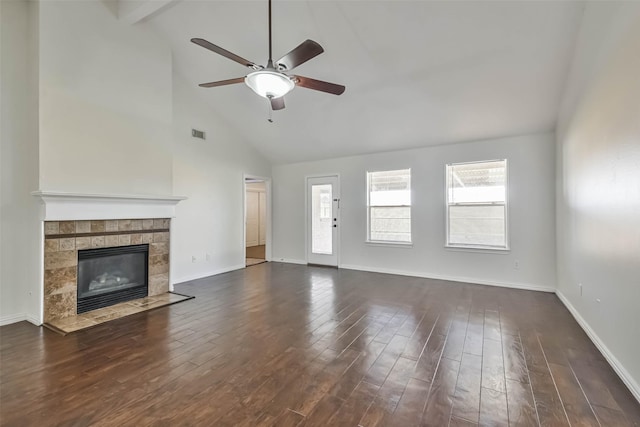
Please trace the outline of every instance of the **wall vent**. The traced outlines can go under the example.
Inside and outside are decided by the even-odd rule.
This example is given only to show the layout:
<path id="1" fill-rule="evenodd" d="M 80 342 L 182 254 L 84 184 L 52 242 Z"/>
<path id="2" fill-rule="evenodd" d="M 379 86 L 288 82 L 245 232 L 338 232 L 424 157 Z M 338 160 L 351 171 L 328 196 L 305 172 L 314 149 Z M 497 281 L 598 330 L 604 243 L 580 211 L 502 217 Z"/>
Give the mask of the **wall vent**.
<path id="1" fill-rule="evenodd" d="M 197 138 L 199 138 L 205 140 L 206 138 L 205 132 L 200 130 L 192 129 L 192 137 Z"/>

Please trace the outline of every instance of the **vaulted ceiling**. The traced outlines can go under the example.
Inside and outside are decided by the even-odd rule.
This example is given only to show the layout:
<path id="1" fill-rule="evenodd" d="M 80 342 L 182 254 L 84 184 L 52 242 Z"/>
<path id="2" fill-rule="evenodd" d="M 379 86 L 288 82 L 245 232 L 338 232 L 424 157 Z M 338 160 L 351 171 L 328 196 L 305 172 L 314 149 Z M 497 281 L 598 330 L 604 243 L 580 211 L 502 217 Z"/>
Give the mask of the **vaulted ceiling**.
<path id="1" fill-rule="evenodd" d="M 553 130 L 584 5 L 580 2 L 554 1 L 376 1 L 273 0 L 273 31 L 274 57 L 278 58 L 307 38 L 318 41 L 326 52 L 295 69 L 296 74 L 347 85 L 344 95 L 336 96 L 297 87 L 286 96 L 286 109 L 273 113 L 274 123 L 268 123 L 268 103 L 242 84 L 208 89 L 196 87 L 199 83 L 244 76 L 251 70 L 191 43 L 193 37 L 203 38 L 259 64 L 265 64 L 268 55 L 267 32 L 267 1 L 184 1 L 169 5 L 139 25 L 150 25 L 172 45 L 175 68 L 211 107 L 269 159 L 276 163 L 287 163 Z"/>

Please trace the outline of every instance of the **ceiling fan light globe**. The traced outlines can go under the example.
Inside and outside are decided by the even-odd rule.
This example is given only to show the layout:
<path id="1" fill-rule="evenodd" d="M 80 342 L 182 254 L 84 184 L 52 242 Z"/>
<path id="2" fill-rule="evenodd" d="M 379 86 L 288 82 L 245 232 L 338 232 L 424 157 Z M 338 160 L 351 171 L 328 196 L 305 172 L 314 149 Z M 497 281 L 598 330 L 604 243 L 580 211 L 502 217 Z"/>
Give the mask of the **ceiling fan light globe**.
<path id="1" fill-rule="evenodd" d="M 281 73 L 267 70 L 261 70 L 248 74 L 245 78 L 245 84 L 260 96 L 267 98 L 278 98 L 285 95 L 295 87 L 295 83 L 287 76 Z"/>

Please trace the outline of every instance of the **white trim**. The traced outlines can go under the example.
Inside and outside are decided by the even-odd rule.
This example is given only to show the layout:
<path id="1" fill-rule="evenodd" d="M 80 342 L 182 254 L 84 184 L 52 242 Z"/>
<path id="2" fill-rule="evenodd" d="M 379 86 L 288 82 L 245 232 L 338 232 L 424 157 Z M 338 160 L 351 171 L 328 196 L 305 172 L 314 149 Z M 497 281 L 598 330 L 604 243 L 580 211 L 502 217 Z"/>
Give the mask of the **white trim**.
<path id="1" fill-rule="evenodd" d="M 450 249 L 466 248 L 481 251 L 510 251 L 510 239 L 509 222 L 510 214 L 509 191 L 509 177 L 510 171 L 508 158 L 502 158 L 504 159 L 485 160 L 445 163 L 445 189 L 444 193 L 445 199 L 445 248 Z M 475 164 L 495 162 L 499 162 L 504 160 L 506 173 L 505 178 L 505 199 L 504 203 L 497 203 L 496 206 L 504 206 L 505 220 L 504 218 L 505 234 L 505 247 L 489 247 L 469 245 L 451 244 L 449 232 L 449 209 L 452 204 L 449 203 L 449 177 L 448 170 L 450 166 L 469 164 Z M 466 205 L 464 204 L 456 204 L 454 205 Z"/>
<path id="2" fill-rule="evenodd" d="M 446 251 L 461 252 L 468 252 L 490 254 L 494 254 L 507 255 L 512 251 L 508 248 L 483 247 L 477 246 L 465 246 L 445 245 L 444 247 Z"/>
<path id="3" fill-rule="evenodd" d="M 203 273 L 198 273 L 185 276 L 179 278 L 175 280 L 172 286 L 177 285 L 194 280 L 200 279 L 225 273 L 242 269 L 246 268 L 245 264 L 236 265 L 232 266 L 205 272 Z"/>
<path id="4" fill-rule="evenodd" d="M 27 314 L 25 317 L 25 320 L 31 323 L 36 326 L 41 326 L 43 322 L 32 316 Z"/>
<path id="5" fill-rule="evenodd" d="M 306 260 L 298 259 L 284 258 L 280 258 L 276 260 L 273 261 L 281 263 L 286 263 L 302 265 L 307 265 L 307 261 Z"/>
<path id="6" fill-rule="evenodd" d="M 4 316 L 0 317 L 0 326 L 3 326 L 23 321 L 27 321 L 31 323 L 36 326 L 40 326 L 42 323 L 36 318 L 32 316 L 25 313 L 20 313 L 12 315 Z"/>
<path id="7" fill-rule="evenodd" d="M 372 171 L 368 170 L 365 172 L 366 180 L 365 184 L 366 198 L 366 230 L 365 243 L 367 244 L 378 245 L 389 244 L 390 246 L 395 245 L 413 246 L 413 237 L 414 233 L 413 226 L 413 206 L 414 202 L 413 200 L 412 167 L 401 169 L 378 170 Z M 396 205 L 374 206 L 377 207 L 408 207 L 410 210 L 410 229 L 409 236 L 411 240 L 409 242 L 394 240 L 371 240 L 371 205 L 370 199 L 371 193 L 370 182 L 371 174 L 382 172 L 393 172 L 402 171 L 407 169 L 409 172 L 409 181 L 410 205 Z"/>
<path id="8" fill-rule="evenodd" d="M 27 320 L 27 315 L 24 313 L 19 313 L 17 314 L 4 316 L 0 317 L 0 326 L 2 326 L 15 323 L 22 321 Z"/>
<path id="9" fill-rule="evenodd" d="M 175 206 L 187 197 L 181 196 L 129 195 L 113 194 L 90 194 L 42 191 L 33 191 L 32 195 L 41 199 L 42 207 L 40 219 L 45 221 L 68 220 L 99 220 L 122 219 L 155 218 L 175 218 Z"/>
<path id="10" fill-rule="evenodd" d="M 33 318 L 37 321 L 31 323 L 41 325 L 44 321 L 44 253 L 45 249 L 44 232 L 44 221 L 39 221 L 39 252 L 37 256 L 38 257 L 39 279 L 38 295 L 37 310 L 37 316 L 39 317 Z"/>
<path id="11" fill-rule="evenodd" d="M 100 200 L 105 199 L 136 200 L 162 201 L 173 202 L 178 202 L 187 198 L 186 196 L 174 196 L 168 195 L 164 196 L 158 195 L 143 195 L 139 194 L 135 195 L 115 194 L 83 193 L 62 192 L 50 191 L 34 191 L 30 194 L 34 196 L 39 196 L 43 198 L 47 197 L 52 199 L 56 198 L 67 199 L 79 199 L 83 200 L 90 199 L 96 199 Z"/>
<path id="12" fill-rule="evenodd" d="M 411 242 L 388 241 L 387 241 L 365 241 L 364 243 L 367 245 L 373 246 L 388 247 L 393 247 L 409 249 L 413 248 L 414 244 Z"/>
<path id="13" fill-rule="evenodd" d="M 609 349 L 578 311 L 564 295 L 560 290 L 556 290 L 556 294 L 560 300 L 578 323 L 614 370 L 636 399 L 640 403 L 640 386 Z"/>
<path id="14" fill-rule="evenodd" d="M 440 275 L 428 273 L 389 269 L 355 265 L 343 264 L 340 268 L 352 270 L 389 274 L 404 276 L 417 277 L 430 279 L 450 281 L 473 284 L 485 285 L 526 290 L 537 291 L 552 293 L 557 292 L 555 287 L 522 283 L 502 282 L 479 280 L 475 278 Z"/>

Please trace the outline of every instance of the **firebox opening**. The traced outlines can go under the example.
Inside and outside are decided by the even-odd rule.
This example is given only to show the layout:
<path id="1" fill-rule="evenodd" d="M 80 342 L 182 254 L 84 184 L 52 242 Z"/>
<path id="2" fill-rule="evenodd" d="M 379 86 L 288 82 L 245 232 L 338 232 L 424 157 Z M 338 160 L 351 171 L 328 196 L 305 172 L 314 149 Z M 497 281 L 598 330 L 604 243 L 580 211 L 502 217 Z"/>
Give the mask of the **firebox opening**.
<path id="1" fill-rule="evenodd" d="M 78 251 L 78 260 L 77 313 L 81 313 L 123 302 L 148 296 L 148 258 L 149 244 L 138 245 L 82 250 Z"/>

